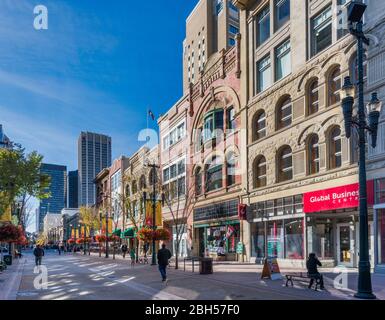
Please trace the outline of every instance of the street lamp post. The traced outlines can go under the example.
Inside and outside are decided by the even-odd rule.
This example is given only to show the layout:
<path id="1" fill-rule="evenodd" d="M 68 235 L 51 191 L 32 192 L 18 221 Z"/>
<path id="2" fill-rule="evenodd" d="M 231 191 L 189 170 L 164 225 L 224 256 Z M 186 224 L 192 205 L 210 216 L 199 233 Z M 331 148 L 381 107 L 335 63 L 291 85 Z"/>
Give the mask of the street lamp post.
<path id="1" fill-rule="evenodd" d="M 359 249 L 359 265 L 358 288 L 355 297 L 365 299 L 374 299 L 376 298 L 372 291 L 370 268 L 368 238 L 368 223 L 366 163 L 366 131 L 370 132 L 372 140 L 371 144 L 374 149 L 376 147 L 378 123 L 382 104 L 378 99 L 376 93 L 372 93 L 372 98 L 367 107 L 367 116 L 365 112 L 364 97 L 364 81 L 363 58 L 364 53 L 363 44 L 369 44 L 369 40 L 365 36 L 362 30 L 363 24 L 362 18 L 367 5 L 357 1 L 352 1 L 348 8 L 348 21 L 350 25 L 349 31 L 357 40 L 358 96 L 358 108 L 357 117 L 353 117 L 354 91 L 354 86 L 350 81 L 350 77 L 346 77 L 341 92 L 342 106 L 345 123 L 345 129 L 346 137 L 350 139 L 352 126 L 356 127 L 358 131 L 359 145 Z"/>
<path id="2" fill-rule="evenodd" d="M 108 241 L 108 210 L 106 210 L 105 218 L 106 220 L 106 231 L 105 244 L 106 250 L 105 254 L 105 258 L 109 258 L 109 254 Z"/>
<path id="3" fill-rule="evenodd" d="M 155 216 L 156 206 L 156 169 L 160 168 L 158 165 L 154 164 L 147 164 L 148 167 L 151 168 L 152 174 L 153 193 L 152 198 L 152 226 L 154 232 L 156 229 L 156 220 Z M 153 237 L 152 242 L 152 261 L 151 265 L 155 265 L 157 264 L 156 259 L 156 249 L 155 240 Z"/>

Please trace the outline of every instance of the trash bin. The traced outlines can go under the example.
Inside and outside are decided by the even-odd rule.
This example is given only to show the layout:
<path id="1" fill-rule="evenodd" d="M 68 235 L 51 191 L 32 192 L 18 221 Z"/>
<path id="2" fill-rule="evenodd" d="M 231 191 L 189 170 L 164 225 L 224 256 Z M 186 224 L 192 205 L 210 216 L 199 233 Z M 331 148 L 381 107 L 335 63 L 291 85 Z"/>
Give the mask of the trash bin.
<path id="1" fill-rule="evenodd" d="M 6 265 L 12 265 L 12 256 L 10 255 L 4 255 L 4 256 L 3 258 Z"/>
<path id="2" fill-rule="evenodd" d="M 200 261 L 200 274 L 212 274 L 213 272 L 213 259 L 211 258 L 201 258 Z"/>

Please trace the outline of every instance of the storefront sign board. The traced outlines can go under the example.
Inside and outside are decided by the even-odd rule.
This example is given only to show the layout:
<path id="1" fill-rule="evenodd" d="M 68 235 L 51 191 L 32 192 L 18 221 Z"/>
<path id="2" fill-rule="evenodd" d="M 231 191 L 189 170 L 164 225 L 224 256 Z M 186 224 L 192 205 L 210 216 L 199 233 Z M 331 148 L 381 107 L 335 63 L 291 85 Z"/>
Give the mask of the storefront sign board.
<path id="1" fill-rule="evenodd" d="M 277 259 L 275 258 L 268 258 L 264 260 L 264 265 L 261 277 L 261 279 L 268 278 L 272 280 L 278 280 L 282 279 L 282 275 L 281 275 Z"/>
<path id="2" fill-rule="evenodd" d="M 313 192 L 306 193 L 303 195 L 304 207 L 304 212 L 308 213 L 332 210 L 359 207 L 359 183 L 352 184 Z M 371 206 L 374 202 L 374 185 L 373 181 L 368 181 L 367 186 L 367 203 Z"/>

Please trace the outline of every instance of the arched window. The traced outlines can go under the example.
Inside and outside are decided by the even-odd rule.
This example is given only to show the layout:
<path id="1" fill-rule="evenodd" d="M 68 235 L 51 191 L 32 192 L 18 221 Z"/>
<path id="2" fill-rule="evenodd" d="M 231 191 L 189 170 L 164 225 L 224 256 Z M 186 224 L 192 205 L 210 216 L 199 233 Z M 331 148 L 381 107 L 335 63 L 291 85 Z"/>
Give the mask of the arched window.
<path id="1" fill-rule="evenodd" d="M 227 170 L 227 185 L 230 186 L 234 184 L 235 184 L 236 171 L 236 167 L 237 159 L 236 155 L 234 152 L 230 152 L 227 156 L 226 160 Z"/>
<path id="2" fill-rule="evenodd" d="M 217 137 L 217 135 L 223 133 L 223 125 L 224 113 L 223 109 L 215 109 L 210 111 L 206 114 L 204 118 L 203 133 L 203 142 L 205 142 L 209 140 Z"/>
<path id="3" fill-rule="evenodd" d="M 333 169 L 341 167 L 342 163 L 341 140 L 341 131 L 339 127 L 335 127 L 330 131 L 329 140 L 329 169 Z"/>
<path id="4" fill-rule="evenodd" d="M 254 162 L 254 188 L 258 188 L 266 186 L 267 182 L 266 175 L 266 160 L 264 156 L 259 156 Z"/>
<path id="5" fill-rule="evenodd" d="M 211 163 L 206 166 L 206 191 L 210 191 L 222 188 L 222 162 L 220 158 L 218 157 L 213 157 Z"/>
<path id="6" fill-rule="evenodd" d="M 201 168 L 197 168 L 195 172 L 195 191 L 196 195 L 201 195 L 202 193 L 202 172 Z"/>
<path id="7" fill-rule="evenodd" d="M 318 79 L 313 79 L 309 85 L 308 88 L 308 107 L 307 114 L 310 115 L 315 113 L 318 112 L 319 108 L 319 98 L 318 83 Z"/>
<path id="8" fill-rule="evenodd" d="M 328 98 L 329 106 L 333 105 L 339 102 L 340 100 L 341 79 L 341 75 L 339 66 L 331 72 L 329 77 L 328 80 Z"/>
<path id="9" fill-rule="evenodd" d="M 319 140 L 317 135 L 314 134 L 309 137 L 307 146 L 308 168 L 308 172 L 311 176 L 311 174 L 315 174 L 319 172 Z"/>
<path id="10" fill-rule="evenodd" d="M 137 191 L 137 183 L 138 182 L 134 181 L 132 183 L 132 192 L 133 194 L 137 193 L 138 189 Z"/>
<path id="11" fill-rule="evenodd" d="M 253 124 L 253 141 L 256 141 L 266 136 L 266 116 L 265 111 L 261 110 L 255 114 Z"/>
<path id="12" fill-rule="evenodd" d="M 292 155 L 292 149 L 288 146 L 284 146 L 278 151 L 277 158 L 277 178 L 278 182 L 282 182 L 284 181 L 291 180 L 293 177 Z"/>
<path id="13" fill-rule="evenodd" d="M 277 130 L 284 128 L 292 124 L 292 107 L 291 98 L 287 97 L 278 105 L 276 113 L 277 121 Z"/>
<path id="14" fill-rule="evenodd" d="M 146 188 L 146 179 L 144 175 L 143 174 L 140 178 L 139 186 L 140 190 L 142 190 Z"/>

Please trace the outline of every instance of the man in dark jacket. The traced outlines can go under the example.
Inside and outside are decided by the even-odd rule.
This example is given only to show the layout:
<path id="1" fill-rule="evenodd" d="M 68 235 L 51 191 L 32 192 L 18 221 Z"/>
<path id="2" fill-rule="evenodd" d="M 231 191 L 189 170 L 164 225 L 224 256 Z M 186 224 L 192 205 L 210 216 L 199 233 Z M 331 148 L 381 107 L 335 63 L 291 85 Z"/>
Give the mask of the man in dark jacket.
<path id="1" fill-rule="evenodd" d="M 309 289 L 313 285 L 314 279 L 320 280 L 320 287 L 323 291 L 324 287 L 323 276 L 318 271 L 318 266 L 322 267 L 322 265 L 321 263 L 316 256 L 315 253 L 310 253 L 306 264 L 308 272 L 308 275 L 312 277 L 309 284 Z"/>
<path id="2" fill-rule="evenodd" d="M 40 245 L 37 245 L 33 252 L 33 253 L 35 257 L 35 262 L 36 266 L 37 266 L 41 265 L 42 259 L 42 258 L 44 255 L 44 251 L 41 247 Z"/>
<path id="3" fill-rule="evenodd" d="M 170 250 L 167 249 L 165 244 L 162 244 L 162 249 L 159 250 L 157 256 L 159 268 L 160 274 L 161 272 L 162 280 L 163 282 L 167 280 L 166 270 L 168 263 L 169 265 L 169 260 L 172 256 Z"/>

